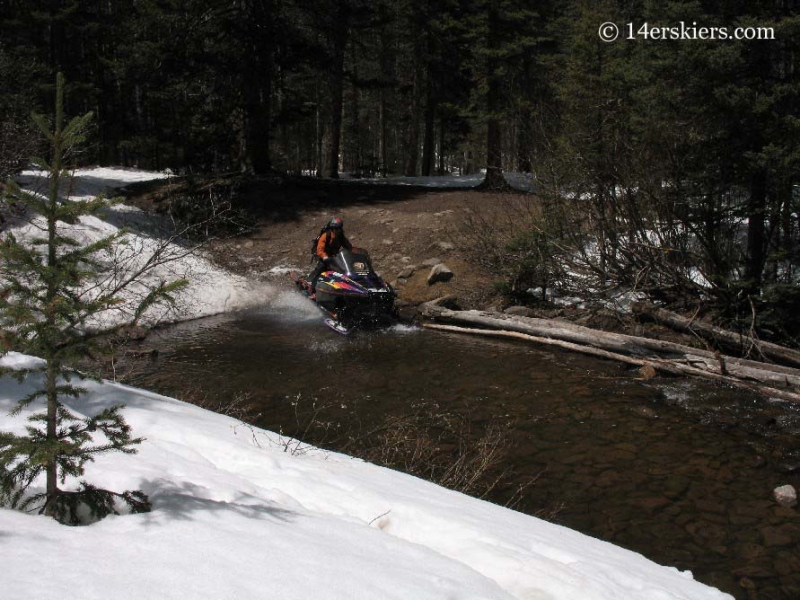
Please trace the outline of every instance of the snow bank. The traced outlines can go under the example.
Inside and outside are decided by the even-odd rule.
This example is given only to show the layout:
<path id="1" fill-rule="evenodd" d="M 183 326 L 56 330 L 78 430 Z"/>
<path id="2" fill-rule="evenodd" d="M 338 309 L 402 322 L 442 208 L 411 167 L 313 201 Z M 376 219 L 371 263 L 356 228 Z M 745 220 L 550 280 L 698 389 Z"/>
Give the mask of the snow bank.
<path id="1" fill-rule="evenodd" d="M 720 600 L 729 596 L 694 581 L 690 574 L 657 565 L 642 556 L 547 522 L 453 492 L 416 478 L 333 453 L 313 449 L 292 455 L 280 436 L 157 394 L 111 383 L 87 383 L 89 395 L 68 405 L 79 414 L 90 414 L 116 403 L 125 403 L 124 414 L 136 435 L 145 437 L 137 455 L 104 455 L 88 467 L 88 481 L 114 490 L 141 489 L 150 495 L 154 510 L 148 514 L 111 517 L 85 528 L 62 527 L 50 519 L 0 508 L 0 544 L 3 566 L 2 597 L 6 600 L 60 600 L 66 594 L 88 600 L 235 598 L 393 599 L 680 600 Z M 0 411 L 6 416 L 17 399 L 30 392 L 36 382 L 32 376 L 20 385 L 12 378 L 0 379 Z M 20 416 L 1 420 L 0 429 L 21 431 L 28 408 Z M 0 360 L 1 366 L 23 366 L 33 359 L 12 353 Z"/>
<path id="2" fill-rule="evenodd" d="M 468 175 L 423 176 L 394 176 L 356 179 L 356 181 L 372 184 L 411 186 L 418 186 L 436 188 L 466 189 L 478 187 L 485 179 L 485 170 L 474 174 Z M 528 173 L 519 173 L 509 172 L 504 174 L 507 183 L 514 188 L 523 191 L 536 193 L 537 187 L 534 177 Z M 342 178 L 348 179 L 347 174 L 342 174 Z"/>
<path id="3" fill-rule="evenodd" d="M 137 208 L 123 205 L 109 207 L 102 217 L 84 217 L 74 226 L 63 226 L 61 232 L 82 244 L 87 245 L 118 232 L 124 227 L 129 231 L 116 249 L 114 259 L 117 266 L 112 274 L 116 279 L 106 283 L 113 283 L 127 273 L 135 273 L 154 258 L 160 263 L 138 279 L 140 283 L 132 285 L 122 294 L 129 302 L 115 314 L 107 313 L 103 321 L 92 324 L 102 326 L 125 320 L 135 305 L 148 292 L 148 286 L 155 286 L 161 281 L 188 280 L 188 286 L 177 295 L 175 308 L 155 308 L 149 315 L 149 323 L 181 320 L 206 316 L 260 304 L 271 291 L 270 287 L 250 281 L 213 266 L 201 252 L 170 241 L 168 232 L 159 230 L 158 224 Z M 100 194 L 112 195 L 115 188 L 123 187 L 129 183 L 164 178 L 166 174 L 127 169 L 97 168 L 76 170 L 72 179 L 65 184 L 64 193 L 71 200 L 88 200 Z M 33 216 L 19 222 L 12 232 L 22 241 L 40 235 L 41 217 Z M 40 193 L 47 189 L 47 181 L 41 171 L 25 171 L 19 179 L 29 192 Z M 89 293 L 98 294 L 101 290 L 95 289 Z"/>

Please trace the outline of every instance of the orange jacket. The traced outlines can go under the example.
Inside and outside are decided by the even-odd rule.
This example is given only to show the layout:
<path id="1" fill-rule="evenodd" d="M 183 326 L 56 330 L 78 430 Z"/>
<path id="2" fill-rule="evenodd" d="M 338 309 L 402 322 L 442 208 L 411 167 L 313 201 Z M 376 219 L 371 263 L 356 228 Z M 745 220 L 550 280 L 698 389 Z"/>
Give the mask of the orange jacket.
<path id="1" fill-rule="evenodd" d="M 337 254 L 342 247 L 352 251 L 352 246 L 342 230 L 330 229 L 320 236 L 317 243 L 316 252 L 317 257 L 323 260 L 333 255 Z"/>

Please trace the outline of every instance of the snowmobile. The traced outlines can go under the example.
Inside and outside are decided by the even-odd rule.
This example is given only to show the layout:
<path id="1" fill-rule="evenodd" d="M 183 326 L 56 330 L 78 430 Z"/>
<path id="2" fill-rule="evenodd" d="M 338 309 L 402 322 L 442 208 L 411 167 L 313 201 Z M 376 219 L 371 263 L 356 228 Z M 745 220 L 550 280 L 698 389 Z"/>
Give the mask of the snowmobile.
<path id="1" fill-rule="evenodd" d="M 336 332 L 346 335 L 357 328 L 370 328 L 386 326 L 395 323 L 398 317 L 395 304 L 396 294 L 394 288 L 374 272 L 369 255 L 366 250 L 360 248 L 344 249 L 330 259 L 326 270 L 321 273 L 314 292 L 308 276 L 292 272 L 291 277 L 300 291 L 309 297 L 327 316 L 325 323 Z"/>

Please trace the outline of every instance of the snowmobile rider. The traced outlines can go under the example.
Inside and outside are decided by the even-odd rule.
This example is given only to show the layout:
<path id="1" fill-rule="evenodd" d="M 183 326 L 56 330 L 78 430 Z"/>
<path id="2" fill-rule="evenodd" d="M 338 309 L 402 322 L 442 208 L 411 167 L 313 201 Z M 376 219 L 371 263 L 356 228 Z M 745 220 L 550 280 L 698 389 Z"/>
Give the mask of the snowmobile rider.
<path id="1" fill-rule="evenodd" d="M 317 280 L 323 271 L 328 270 L 331 258 L 337 254 L 342 248 L 352 251 L 352 245 L 346 237 L 343 228 L 343 222 L 341 218 L 337 217 L 330 220 L 326 226 L 321 231 L 316 244 L 315 255 L 318 260 L 318 264 L 311 274 L 309 278 L 312 287 L 312 291 L 315 291 Z"/>

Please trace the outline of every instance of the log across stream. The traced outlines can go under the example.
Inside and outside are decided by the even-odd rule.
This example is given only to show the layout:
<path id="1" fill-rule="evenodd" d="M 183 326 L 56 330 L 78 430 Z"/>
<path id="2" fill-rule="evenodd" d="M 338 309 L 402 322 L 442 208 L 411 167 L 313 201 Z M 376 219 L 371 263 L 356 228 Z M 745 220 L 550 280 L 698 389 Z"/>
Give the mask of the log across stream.
<path id="1" fill-rule="evenodd" d="M 564 321 L 516 316 L 472 310 L 466 311 L 449 310 L 435 303 L 429 303 L 423 307 L 423 316 L 429 320 L 423 325 L 429 328 L 470 334 L 520 339 L 539 344 L 553 346 L 671 374 L 706 378 L 751 390 L 769 397 L 800 403 L 800 369 L 764 362 L 749 360 L 665 341 L 596 330 Z M 797 353 L 784 348 L 784 356 Z"/>

